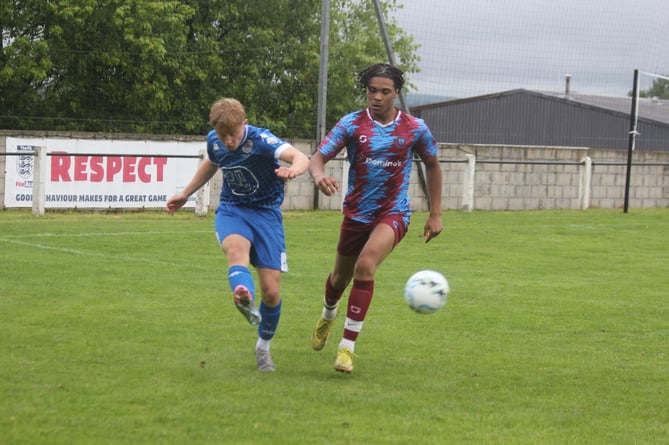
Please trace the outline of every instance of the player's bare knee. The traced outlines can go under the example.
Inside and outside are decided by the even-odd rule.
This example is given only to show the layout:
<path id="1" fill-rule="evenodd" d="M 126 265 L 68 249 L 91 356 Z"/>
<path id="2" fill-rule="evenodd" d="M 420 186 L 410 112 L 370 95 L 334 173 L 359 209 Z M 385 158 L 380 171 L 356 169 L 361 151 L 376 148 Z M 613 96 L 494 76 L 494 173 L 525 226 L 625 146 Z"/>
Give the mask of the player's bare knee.
<path id="1" fill-rule="evenodd" d="M 272 286 L 266 288 L 264 287 L 262 288 L 260 297 L 261 297 L 263 303 L 267 306 L 271 308 L 276 307 L 280 302 L 280 292 L 279 287 Z"/>
<path id="2" fill-rule="evenodd" d="M 358 279 L 370 280 L 373 279 L 376 268 L 376 262 L 368 258 L 360 257 L 356 264 L 354 272 L 354 276 Z"/>

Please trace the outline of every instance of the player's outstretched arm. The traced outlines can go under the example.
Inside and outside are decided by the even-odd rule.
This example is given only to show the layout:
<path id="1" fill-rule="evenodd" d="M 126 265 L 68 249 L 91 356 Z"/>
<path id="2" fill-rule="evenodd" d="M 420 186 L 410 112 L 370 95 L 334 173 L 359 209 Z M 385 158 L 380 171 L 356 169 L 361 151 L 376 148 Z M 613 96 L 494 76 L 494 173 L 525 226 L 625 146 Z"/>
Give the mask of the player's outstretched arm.
<path id="1" fill-rule="evenodd" d="M 304 173 L 308 169 L 309 160 L 305 154 L 295 147 L 292 146 L 282 152 L 279 159 L 290 164 L 290 167 L 282 166 L 275 170 L 275 174 L 280 178 L 286 180 L 290 180 Z"/>
<path id="2" fill-rule="evenodd" d="M 181 192 L 170 197 L 167 202 L 166 209 L 169 215 L 174 215 L 176 211 L 185 205 L 189 197 L 207 183 L 214 175 L 218 171 L 218 166 L 207 160 L 202 163 L 189 183 Z"/>
<path id="3" fill-rule="evenodd" d="M 440 234 L 443 228 L 441 216 L 442 211 L 441 207 L 442 185 L 442 171 L 437 157 L 432 157 L 425 160 L 424 163 L 426 170 L 426 179 L 429 195 L 430 213 L 424 227 L 424 239 L 426 243 Z"/>
<path id="4" fill-rule="evenodd" d="M 332 177 L 325 175 L 325 164 L 328 160 L 319 152 L 314 153 L 309 162 L 309 170 L 315 184 L 321 192 L 328 196 L 334 195 L 339 189 L 339 183 Z"/>

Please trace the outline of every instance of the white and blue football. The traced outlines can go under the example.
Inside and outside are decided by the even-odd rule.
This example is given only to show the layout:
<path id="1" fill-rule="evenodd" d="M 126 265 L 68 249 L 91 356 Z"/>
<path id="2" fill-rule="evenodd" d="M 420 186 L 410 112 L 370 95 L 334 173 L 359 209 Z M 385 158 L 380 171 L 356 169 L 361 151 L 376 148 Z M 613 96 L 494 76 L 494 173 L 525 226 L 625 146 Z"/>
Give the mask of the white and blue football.
<path id="1" fill-rule="evenodd" d="M 406 283 L 404 295 L 407 305 L 414 311 L 421 314 L 428 314 L 436 312 L 444 306 L 447 300 L 450 289 L 447 279 L 441 273 L 431 270 L 422 270 L 412 275 Z"/>

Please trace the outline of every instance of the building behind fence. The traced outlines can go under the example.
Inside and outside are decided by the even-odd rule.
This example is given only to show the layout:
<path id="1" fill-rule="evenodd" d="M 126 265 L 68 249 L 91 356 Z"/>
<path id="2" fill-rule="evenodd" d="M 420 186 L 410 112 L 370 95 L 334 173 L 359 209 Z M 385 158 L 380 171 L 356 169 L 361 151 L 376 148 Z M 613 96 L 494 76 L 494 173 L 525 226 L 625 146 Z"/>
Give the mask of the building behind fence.
<path id="1" fill-rule="evenodd" d="M 440 144 L 440 159 L 443 173 L 442 206 L 444 210 L 514 210 L 623 208 L 627 178 L 627 151 L 588 148 L 509 146 L 455 144 Z M 669 151 L 638 150 L 633 153 L 629 185 L 629 208 L 669 208 Z M 309 174 L 287 183 L 286 198 L 283 205 L 283 210 L 340 210 L 342 198 L 340 194 L 330 197 L 321 194 L 314 196 L 315 190 Z M 0 136 L 0 153 L 6 152 L 6 137 L 104 139 L 106 138 L 136 140 L 138 135 L 119 135 L 36 133 L 1 131 Z M 416 169 L 421 166 L 418 162 L 414 167 L 410 188 L 413 210 L 427 211 L 427 202 Z M 210 181 L 208 206 L 211 210 L 216 207 L 222 179 L 220 172 Z M 343 181 L 344 172 L 347 167 L 344 158 L 337 158 L 326 165 L 329 174 Z M 0 155 L 0 201 L 5 204 L 5 173 L 10 159 Z M 293 144 L 307 154 L 313 151 L 314 141 L 294 140 Z M 147 136 L 161 140 L 190 140 L 205 139 L 198 137 L 176 138 Z"/>

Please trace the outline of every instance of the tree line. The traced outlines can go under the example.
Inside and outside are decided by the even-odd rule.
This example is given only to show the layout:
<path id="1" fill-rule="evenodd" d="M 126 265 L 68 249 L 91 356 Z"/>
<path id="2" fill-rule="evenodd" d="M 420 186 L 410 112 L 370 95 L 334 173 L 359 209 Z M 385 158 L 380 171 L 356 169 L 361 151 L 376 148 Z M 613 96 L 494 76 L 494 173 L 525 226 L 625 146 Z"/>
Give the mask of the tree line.
<path id="1" fill-rule="evenodd" d="M 85 0 L 4 0 L 0 6 L 0 129 L 117 132 L 157 134 L 204 134 L 209 129 L 208 114 L 210 104 L 221 96 L 234 97 L 245 103 L 250 123 L 270 128 L 282 136 L 312 138 L 316 136 L 320 50 L 321 2 L 310 0 Z M 356 83 L 356 73 L 370 64 L 386 61 L 387 56 L 372 2 L 364 0 L 331 0 L 327 112 L 329 128 L 342 115 L 362 106 L 365 98 Z M 399 66 L 407 72 L 418 71 L 417 44 L 392 21 L 392 12 L 403 6 L 396 0 L 380 0 L 380 4 L 387 20 L 386 24 Z"/>
<path id="2" fill-rule="evenodd" d="M 639 96 L 644 98 L 648 98 L 669 99 L 669 80 L 662 77 L 658 77 L 653 80 L 653 84 L 651 86 L 648 90 L 643 90 L 639 91 Z M 631 97 L 632 92 L 628 93 Z"/>

